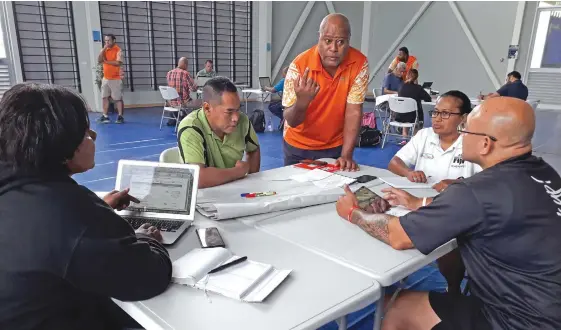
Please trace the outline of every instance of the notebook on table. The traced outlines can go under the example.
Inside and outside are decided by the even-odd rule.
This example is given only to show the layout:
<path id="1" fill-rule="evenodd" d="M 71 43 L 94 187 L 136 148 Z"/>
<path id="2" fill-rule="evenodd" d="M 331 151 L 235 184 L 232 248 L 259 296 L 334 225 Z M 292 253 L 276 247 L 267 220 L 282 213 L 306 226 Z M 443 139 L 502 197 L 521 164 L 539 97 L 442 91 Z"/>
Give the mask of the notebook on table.
<path id="1" fill-rule="evenodd" d="M 240 258 L 224 248 L 208 248 L 206 249 L 195 249 L 173 262 L 172 282 L 193 287 L 222 295 L 231 298 L 246 302 L 261 302 L 284 281 L 292 270 L 279 270 L 268 264 L 247 260 L 212 274 L 207 274 L 212 270 L 222 265 Z"/>
<path id="2" fill-rule="evenodd" d="M 129 194 L 140 200 L 140 203 L 131 203 L 129 207 L 116 213 L 129 222 L 135 230 L 144 223 L 148 223 L 160 229 L 163 239 L 163 244 L 173 244 L 191 224 L 194 220 L 198 182 L 200 168 L 196 165 L 163 163 L 142 161 L 120 160 L 118 166 L 116 181 L 116 190 L 130 189 Z"/>

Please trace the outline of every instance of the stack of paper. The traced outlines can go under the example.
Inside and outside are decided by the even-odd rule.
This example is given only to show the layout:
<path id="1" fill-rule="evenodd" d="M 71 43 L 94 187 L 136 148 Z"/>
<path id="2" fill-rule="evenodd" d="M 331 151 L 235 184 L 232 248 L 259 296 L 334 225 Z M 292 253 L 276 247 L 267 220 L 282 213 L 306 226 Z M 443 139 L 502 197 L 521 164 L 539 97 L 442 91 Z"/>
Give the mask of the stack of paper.
<path id="1" fill-rule="evenodd" d="M 212 270 L 221 265 L 235 260 L 239 258 L 226 249 L 222 248 L 213 248 L 209 249 L 194 249 L 173 263 L 172 282 L 185 285 L 220 294 L 227 297 L 247 302 L 262 302 L 289 274 L 292 270 L 277 270 L 271 265 L 248 260 L 212 274 L 207 274 Z"/>
<path id="2" fill-rule="evenodd" d="M 315 169 L 305 173 L 294 175 L 289 178 L 293 180 L 299 182 L 310 182 L 316 186 L 325 189 L 333 188 L 342 187 L 346 184 L 351 184 L 356 180 L 353 178 L 351 178 L 319 169 Z"/>
<path id="3" fill-rule="evenodd" d="M 389 185 L 395 188 L 402 189 L 432 189 L 432 186 L 437 183 L 429 178 L 427 179 L 427 183 L 417 183 L 409 181 L 410 180 L 405 177 L 392 176 L 394 177 L 380 177 L 379 179 L 383 181 Z"/>

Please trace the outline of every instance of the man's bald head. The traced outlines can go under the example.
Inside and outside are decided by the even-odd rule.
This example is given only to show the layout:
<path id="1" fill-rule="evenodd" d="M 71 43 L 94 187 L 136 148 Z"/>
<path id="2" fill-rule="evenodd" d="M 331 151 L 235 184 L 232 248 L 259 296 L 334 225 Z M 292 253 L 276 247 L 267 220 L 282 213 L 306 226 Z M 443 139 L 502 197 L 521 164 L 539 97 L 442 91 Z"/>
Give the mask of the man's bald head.
<path id="1" fill-rule="evenodd" d="M 498 97 L 487 100 L 473 110 L 468 118 L 466 132 L 463 142 L 464 159 L 477 163 L 485 167 L 492 166 L 502 161 L 531 151 L 532 147 L 531 143 L 535 129 L 535 113 L 529 104 L 517 98 L 505 97 Z"/>
<path id="2" fill-rule="evenodd" d="M 345 15 L 338 13 L 334 13 L 326 16 L 322 21 L 320 25 L 320 29 L 319 30 L 320 36 L 330 29 L 333 29 L 343 31 L 346 36 L 349 37 L 351 36 L 351 27 L 350 23 L 348 19 Z"/>
<path id="3" fill-rule="evenodd" d="M 531 106 L 526 102 L 516 98 L 508 97 L 492 98 L 482 103 L 477 110 L 477 115 L 483 124 L 487 126 L 489 132 L 498 140 L 499 144 L 507 147 L 515 145 L 523 146 L 530 145 L 535 129 L 535 114 Z"/>
<path id="4" fill-rule="evenodd" d="M 188 63 L 188 59 L 185 57 L 181 57 L 178 61 L 178 68 L 180 68 L 186 70 L 187 68 Z"/>

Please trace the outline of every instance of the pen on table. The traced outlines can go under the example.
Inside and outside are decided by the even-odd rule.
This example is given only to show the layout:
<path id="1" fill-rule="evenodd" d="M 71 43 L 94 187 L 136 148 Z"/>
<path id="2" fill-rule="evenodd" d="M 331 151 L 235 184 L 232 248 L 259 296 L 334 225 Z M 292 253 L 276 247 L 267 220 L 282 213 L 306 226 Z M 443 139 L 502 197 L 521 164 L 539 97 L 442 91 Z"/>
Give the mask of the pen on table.
<path id="1" fill-rule="evenodd" d="M 247 260 L 247 256 L 243 256 L 245 257 L 241 257 L 231 262 L 220 266 L 210 271 L 208 274 L 212 274 L 223 270 L 230 267 L 238 264 L 246 260 Z"/>
<path id="2" fill-rule="evenodd" d="M 276 192 L 272 191 L 268 191 L 270 192 L 262 192 L 248 193 L 244 193 L 240 195 L 241 197 L 250 198 L 260 197 L 271 196 L 276 195 Z"/>

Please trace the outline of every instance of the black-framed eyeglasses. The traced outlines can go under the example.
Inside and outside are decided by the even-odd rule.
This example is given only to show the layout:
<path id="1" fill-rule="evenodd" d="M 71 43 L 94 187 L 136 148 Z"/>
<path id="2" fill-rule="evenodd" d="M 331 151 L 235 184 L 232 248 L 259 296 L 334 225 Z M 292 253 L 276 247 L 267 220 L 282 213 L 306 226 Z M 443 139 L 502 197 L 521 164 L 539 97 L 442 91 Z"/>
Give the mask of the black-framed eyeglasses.
<path id="1" fill-rule="evenodd" d="M 431 117 L 434 118 L 438 117 L 439 116 L 443 119 L 449 119 L 451 115 L 463 116 L 462 115 L 461 113 L 455 113 L 444 111 L 443 111 L 432 110 L 428 112 Z"/>
<path id="2" fill-rule="evenodd" d="M 487 137 L 493 141 L 495 142 L 498 140 L 495 137 L 484 133 L 480 133 L 472 132 L 465 130 L 465 124 L 463 121 L 457 128 L 458 133 L 463 134 L 468 134 Z"/>

